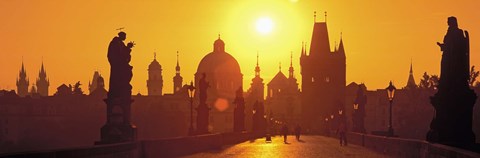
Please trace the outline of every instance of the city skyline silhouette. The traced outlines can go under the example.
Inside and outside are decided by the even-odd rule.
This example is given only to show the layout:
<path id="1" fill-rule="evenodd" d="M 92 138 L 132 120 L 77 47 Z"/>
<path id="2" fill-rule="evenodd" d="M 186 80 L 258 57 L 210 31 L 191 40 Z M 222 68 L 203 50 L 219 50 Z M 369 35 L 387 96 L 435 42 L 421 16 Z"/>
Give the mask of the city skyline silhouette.
<path id="1" fill-rule="evenodd" d="M 106 37 L 115 35 L 118 28 L 124 28 L 137 43 L 137 52 L 132 54 L 135 75 L 132 80 L 132 94 L 147 94 L 145 83 L 147 76 L 146 70 L 155 51 L 162 66 L 165 80 L 164 92 L 173 92 L 170 80 L 175 74 L 175 53 L 179 51 L 184 81 L 191 81 L 196 68 L 202 56 L 209 52 L 211 41 L 221 34 L 222 38 L 227 44 L 226 48 L 239 62 L 243 75 L 247 78 L 255 77 L 252 66 L 259 51 L 263 78 L 268 81 L 276 75 L 278 62 L 288 64 L 293 51 L 294 69 L 299 70 L 299 60 L 302 42 L 309 44 L 314 11 L 317 11 L 316 21 L 325 21 L 324 11 L 327 11 L 327 23 L 330 35 L 331 49 L 342 38 L 347 46 L 347 82 L 362 82 L 372 89 L 384 88 L 385 81 L 393 80 L 395 84 L 406 85 L 407 80 L 404 73 L 408 73 L 409 65 L 412 59 L 415 68 L 414 77 L 419 79 L 425 71 L 431 74 L 439 74 L 439 65 L 432 62 L 439 60 L 441 55 L 436 47 L 430 46 L 428 41 L 437 41 L 443 37 L 439 34 L 445 31 L 446 27 L 431 27 L 434 25 L 439 26 L 445 23 L 444 17 L 455 15 L 463 22 L 460 26 L 477 33 L 478 20 L 470 20 L 479 13 L 468 11 L 470 6 L 476 6 L 473 1 L 466 8 L 447 11 L 442 8 L 452 4 L 443 1 L 432 4 L 425 2 L 410 4 L 406 2 L 397 2 L 398 8 L 387 2 L 377 2 L 360 10 L 339 2 L 292 1 L 276 1 L 255 2 L 251 1 L 224 3 L 213 1 L 207 1 L 204 7 L 216 9 L 202 13 L 196 8 L 182 8 L 193 4 L 181 2 L 169 4 L 152 2 L 130 3 L 126 1 L 113 5 L 109 2 L 79 4 L 62 2 L 54 5 L 38 4 L 34 1 L 25 7 L 32 12 L 21 12 L 10 10 L 23 4 L 16 2 L 2 2 L 5 22 L 0 33 L 5 36 L 3 43 L 12 43 L 0 49 L 9 55 L 8 59 L 3 57 L 0 67 L 4 67 L 0 81 L 1 89 L 14 89 L 16 76 L 23 60 L 30 80 L 35 80 L 43 59 L 50 80 L 49 94 L 52 95 L 56 87 L 64 83 L 71 84 L 81 80 L 83 89 L 88 89 L 87 84 L 91 79 L 91 74 L 97 70 L 108 80 L 108 63 L 99 60 L 107 49 L 102 45 L 110 40 Z M 268 34 L 262 34 L 255 29 L 256 21 L 266 16 L 273 21 L 272 31 Z M 113 10 L 117 8 L 128 8 L 133 13 L 123 16 L 100 10 Z M 431 5 L 439 9 L 435 12 L 419 11 L 415 9 Z M 367 76 L 361 74 L 367 69 L 375 74 Z M 68 66 L 71 71 L 66 71 L 56 65 Z M 474 33 L 471 38 L 474 44 L 478 37 Z M 479 46 L 472 45 L 472 52 L 479 50 Z M 479 61 L 471 60 L 473 65 L 480 65 Z M 146 14 L 142 19 L 134 16 L 140 14 Z M 472 53 L 473 60 L 479 57 L 476 53 Z M 179 18 L 170 18 L 164 15 L 175 15 Z M 295 75 L 301 79 L 300 71 L 296 71 Z M 71 8 L 63 11 L 57 8 Z M 415 37 L 420 40 L 409 41 Z M 163 6 L 172 6 L 158 10 Z M 356 16 L 361 12 L 365 16 Z M 39 6 L 34 9 L 29 6 Z M 243 84 L 249 84 L 246 79 Z"/>

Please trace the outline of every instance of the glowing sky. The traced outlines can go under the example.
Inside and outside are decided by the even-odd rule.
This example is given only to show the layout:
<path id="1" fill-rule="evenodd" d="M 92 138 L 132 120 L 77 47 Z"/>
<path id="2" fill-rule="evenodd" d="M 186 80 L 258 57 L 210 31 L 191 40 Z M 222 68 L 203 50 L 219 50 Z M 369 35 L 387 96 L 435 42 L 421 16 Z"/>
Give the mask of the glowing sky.
<path id="1" fill-rule="evenodd" d="M 54 93 L 57 87 L 63 83 L 72 84 L 81 80 L 83 91 L 88 92 L 87 85 L 96 69 L 108 80 L 109 66 L 106 57 L 108 43 L 117 33 L 116 29 L 124 26 L 127 33 L 127 41 L 135 41 L 137 44 L 132 53 L 132 64 L 134 67 L 133 92 L 146 94 L 147 67 L 153 58 L 153 52 L 157 51 L 157 59 L 163 67 L 164 93 L 172 93 L 176 51 L 180 51 L 181 72 L 185 83 L 190 82 L 202 57 L 213 50 L 213 43 L 219 33 L 226 44 L 226 51 L 234 56 L 240 64 L 244 79 L 244 89 L 248 88 L 253 77 L 256 52 L 260 53 L 261 74 L 267 84 L 278 71 L 278 62 L 282 63 L 282 72 L 287 73 L 291 50 L 294 54 L 295 76 L 300 79 L 299 57 L 302 41 L 310 42 L 313 25 L 313 11 L 317 11 L 317 21 L 325 21 L 323 11 L 328 11 L 327 20 L 332 47 L 339 38 L 342 31 L 347 59 L 347 84 L 353 81 L 366 83 L 369 89 L 385 88 L 391 79 L 399 88 L 406 84 L 410 62 L 413 58 L 415 79 L 418 83 L 423 72 L 439 74 L 441 53 L 435 43 L 442 40 L 447 28 L 446 20 L 449 15 L 457 16 L 460 28 L 468 30 L 471 36 L 471 64 L 480 65 L 479 57 L 480 45 L 480 14 L 478 10 L 479 0 L 464 0 L 460 2 L 448 0 L 395 1 L 353 0 L 230 0 L 172 1 L 168 0 L 156 1 L 132 1 L 120 0 L 102 1 L 88 0 L 76 1 L 48 0 L 2 0 L 0 4 L 0 89 L 16 89 L 15 84 L 23 57 L 31 84 L 35 81 L 43 58 L 51 84 L 50 94 Z M 273 24 L 271 32 L 266 34 L 257 32 L 257 19 L 268 16 Z"/>

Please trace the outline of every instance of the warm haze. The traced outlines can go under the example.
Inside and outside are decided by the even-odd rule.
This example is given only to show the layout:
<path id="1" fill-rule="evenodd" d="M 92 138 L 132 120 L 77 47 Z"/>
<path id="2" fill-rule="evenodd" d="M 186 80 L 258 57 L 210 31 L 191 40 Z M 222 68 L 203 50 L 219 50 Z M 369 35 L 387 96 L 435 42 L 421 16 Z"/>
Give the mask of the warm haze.
<path id="1" fill-rule="evenodd" d="M 302 41 L 309 42 L 311 37 L 313 24 L 313 11 L 317 11 L 317 21 L 325 21 L 324 11 L 327 11 L 327 22 L 331 41 L 339 41 L 341 32 L 345 46 L 347 59 L 347 82 L 365 82 L 369 89 L 385 88 L 391 79 L 399 88 L 406 84 L 410 62 L 413 58 L 414 72 L 417 83 L 425 70 L 431 74 L 439 74 L 441 52 L 435 43 L 442 40 L 447 28 L 446 17 L 455 15 L 459 21 L 459 27 L 470 32 L 471 46 L 471 65 L 479 66 L 480 12 L 477 11 L 480 2 L 476 0 L 455 1 L 445 0 L 403 1 L 383 1 L 325 0 L 321 1 L 305 0 L 285 0 L 175 1 L 57 1 L 23 0 L 17 1 L 5 0 L 0 2 L 0 32 L 2 45 L 0 49 L 0 89 L 15 89 L 15 82 L 23 58 L 31 84 L 37 78 L 42 58 L 51 82 L 50 95 L 54 93 L 56 88 L 63 83 L 72 84 L 81 80 L 83 90 L 88 91 L 87 85 L 95 70 L 99 70 L 104 77 L 109 78 L 109 66 L 106 56 L 108 43 L 117 33 L 116 29 L 124 26 L 128 41 L 133 41 L 137 43 L 132 52 L 132 63 L 134 76 L 132 80 L 132 92 L 146 94 L 147 67 L 153 58 L 153 53 L 157 51 L 157 59 L 163 67 L 164 93 L 172 92 L 172 78 L 174 74 L 176 51 L 180 51 L 180 62 L 185 83 L 190 83 L 202 57 L 212 51 L 212 45 L 219 33 L 226 44 L 226 51 L 237 59 L 241 67 L 244 89 L 248 88 L 253 77 L 256 52 L 260 54 L 261 75 L 267 83 L 278 72 L 278 63 L 282 62 L 282 71 L 287 72 L 291 50 L 294 55 L 293 63 L 296 77 L 301 79 L 299 61 Z"/>

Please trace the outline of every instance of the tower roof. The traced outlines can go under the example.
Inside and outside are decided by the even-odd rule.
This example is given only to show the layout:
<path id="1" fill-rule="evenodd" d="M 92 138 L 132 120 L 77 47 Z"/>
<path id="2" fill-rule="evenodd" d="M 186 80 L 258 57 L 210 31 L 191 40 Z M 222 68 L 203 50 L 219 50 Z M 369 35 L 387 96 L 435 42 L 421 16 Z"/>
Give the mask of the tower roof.
<path id="1" fill-rule="evenodd" d="M 161 66 L 157 60 L 156 59 L 156 51 L 154 54 L 154 60 L 150 63 L 148 71 L 149 70 L 161 70 Z"/>
<path id="2" fill-rule="evenodd" d="M 326 22 L 316 22 L 314 25 L 313 34 L 312 32 L 312 37 L 310 45 L 310 51 L 309 55 L 318 55 L 330 53 L 331 49 L 330 48 L 328 32 L 327 26 Z"/>
<path id="3" fill-rule="evenodd" d="M 410 68 L 409 75 L 407 83 L 406 88 L 416 88 L 417 86 L 414 79 L 413 72 L 413 62 L 411 62 Z"/>

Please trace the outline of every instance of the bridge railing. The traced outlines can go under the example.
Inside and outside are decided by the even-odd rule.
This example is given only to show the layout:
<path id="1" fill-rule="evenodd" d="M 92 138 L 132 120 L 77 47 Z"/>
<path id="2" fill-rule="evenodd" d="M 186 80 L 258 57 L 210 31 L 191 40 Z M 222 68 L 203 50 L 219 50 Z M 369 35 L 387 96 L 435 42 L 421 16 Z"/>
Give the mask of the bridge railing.
<path id="1" fill-rule="evenodd" d="M 479 153 L 444 145 L 431 143 L 422 140 L 408 139 L 394 137 L 390 137 L 380 136 L 358 133 L 348 133 L 347 137 L 349 142 L 355 144 L 360 145 L 372 150 L 389 155 L 397 157 L 413 158 L 434 157 L 447 157 L 470 158 L 476 158 L 480 157 Z"/>
<path id="2" fill-rule="evenodd" d="M 264 136 L 264 133 L 243 132 L 241 133 L 231 133 L 211 134 L 185 137 L 171 138 L 156 140 L 144 140 L 126 143 L 106 145 L 99 145 L 88 147 L 83 147 L 67 149 L 63 149 L 43 151 L 39 151 L 16 153 L 0 154 L 0 157 L 13 158 L 29 158 L 33 157 L 38 158 L 146 158 L 169 157 L 175 157 L 187 155 L 212 149 L 218 149 L 224 145 L 235 144 L 249 140 L 255 139 Z"/>

